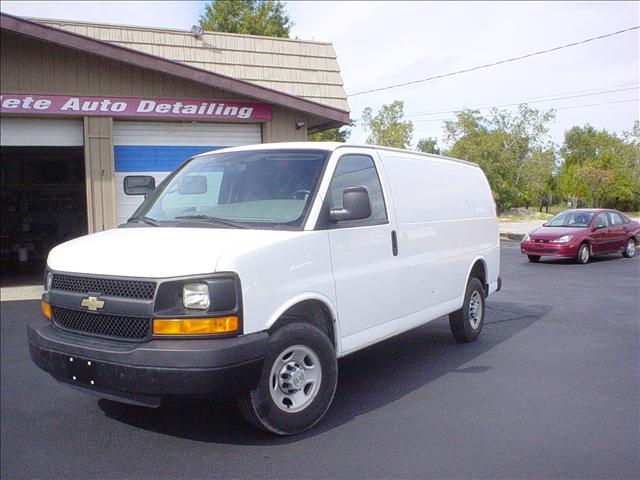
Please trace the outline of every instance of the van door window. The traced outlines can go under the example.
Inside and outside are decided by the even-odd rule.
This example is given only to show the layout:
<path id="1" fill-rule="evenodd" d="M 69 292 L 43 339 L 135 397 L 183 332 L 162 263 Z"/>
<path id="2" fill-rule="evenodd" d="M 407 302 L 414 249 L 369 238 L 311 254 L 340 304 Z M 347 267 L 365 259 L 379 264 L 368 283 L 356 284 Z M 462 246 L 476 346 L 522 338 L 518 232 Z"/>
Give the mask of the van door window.
<path id="1" fill-rule="evenodd" d="M 341 223 L 339 226 L 350 225 L 371 225 L 387 223 L 387 215 L 382 188 L 374 162 L 370 156 L 357 154 L 348 154 L 340 158 L 332 179 L 329 190 L 330 198 L 330 208 L 342 209 L 343 205 L 343 192 L 347 187 L 364 186 L 367 188 L 370 199 L 372 212 L 370 217 L 364 220 L 360 220 Z"/>

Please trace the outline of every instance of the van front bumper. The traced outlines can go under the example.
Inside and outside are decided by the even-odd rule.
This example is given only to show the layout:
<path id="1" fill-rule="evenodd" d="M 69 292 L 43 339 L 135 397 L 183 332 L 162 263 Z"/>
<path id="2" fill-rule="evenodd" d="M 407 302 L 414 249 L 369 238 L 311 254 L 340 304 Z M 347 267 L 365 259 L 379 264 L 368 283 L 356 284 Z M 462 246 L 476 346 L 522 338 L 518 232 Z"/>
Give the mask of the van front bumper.
<path id="1" fill-rule="evenodd" d="M 32 360 L 42 369 L 52 375 L 56 380 L 99 396 L 129 403 L 151 406 L 159 406 L 161 397 L 177 395 L 204 395 L 224 391 L 235 392 L 255 388 L 259 379 L 268 345 L 268 333 L 262 332 L 235 337 L 218 339 L 154 340 L 142 343 L 125 343 L 68 333 L 53 326 L 49 322 L 42 320 L 28 325 L 29 350 Z"/>

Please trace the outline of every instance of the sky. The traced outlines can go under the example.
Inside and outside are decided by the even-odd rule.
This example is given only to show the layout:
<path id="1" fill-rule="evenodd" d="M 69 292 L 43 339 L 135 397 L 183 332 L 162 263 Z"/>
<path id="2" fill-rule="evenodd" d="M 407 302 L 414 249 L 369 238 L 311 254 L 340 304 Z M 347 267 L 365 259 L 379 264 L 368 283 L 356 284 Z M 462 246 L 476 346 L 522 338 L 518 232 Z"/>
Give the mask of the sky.
<path id="1" fill-rule="evenodd" d="M 640 2 L 408 2 L 360 1 L 354 2 L 288 1 L 287 9 L 294 23 L 292 38 L 333 42 L 347 94 L 433 76 L 538 51 L 640 25 Z M 444 146 L 442 121 L 454 118 L 453 110 L 525 102 L 540 110 L 557 109 L 555 121 L 550 125 L 550 134 L 557 145 L 562 143 L 564 132 L 573 126 L 587 124 L 619 134 L 630 129 L 639 116 L 640 76 L 640 29 L 608 38 L 503 65 L 404 87 L 349 97 L 351 116 L 357 123 L 348 142 L 363 143 L 367 134 L 358 122 L 363 108 L 371 106 L 374 111 L 396 99 L 404 101 L 404 112 L 414 125 L 414 145 L 420 138 L 435 137 Z M 18 2 L 2 0 L 2 12 L 16 15 L 134 25 L 190 29 L 204 9 L 204 1 L 173 1 L 147 2 Z M 537 101 L 578 95 L 578 97 L 531 103 Z"/>

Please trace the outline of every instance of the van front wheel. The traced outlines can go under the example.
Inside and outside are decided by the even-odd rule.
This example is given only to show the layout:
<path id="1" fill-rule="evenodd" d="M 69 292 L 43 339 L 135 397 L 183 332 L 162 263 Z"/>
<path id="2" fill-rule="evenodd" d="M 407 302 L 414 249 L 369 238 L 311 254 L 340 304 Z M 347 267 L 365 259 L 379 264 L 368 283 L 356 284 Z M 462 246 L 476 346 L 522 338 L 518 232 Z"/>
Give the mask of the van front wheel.
<path id="1" fill-rule="evenodd" d="M 290 435 L 300 433 L 314 426 L 324 415 L 332 402 L 337 383 L 337 361 L 334 348 L 328 337 L 316 327 L 306 323 L 293 323 L 284 326 L 271 335 L 269 349 L 258 385 L 255 389 L 238 397 L 238 404 L 244 417 L 255 426 L 279 435 Z"/>
<path id="2" fill-rule="evenodd" d="M 473 277 L 468 282 L 463 305 L 461 309 L 450 314 L 449 321 L 452 334 L 458 342 L 470 342 L 476 340 L 480 333 L 484 324 L 485 310 L 485 292 L 482 282 L 477 278 Z"/>

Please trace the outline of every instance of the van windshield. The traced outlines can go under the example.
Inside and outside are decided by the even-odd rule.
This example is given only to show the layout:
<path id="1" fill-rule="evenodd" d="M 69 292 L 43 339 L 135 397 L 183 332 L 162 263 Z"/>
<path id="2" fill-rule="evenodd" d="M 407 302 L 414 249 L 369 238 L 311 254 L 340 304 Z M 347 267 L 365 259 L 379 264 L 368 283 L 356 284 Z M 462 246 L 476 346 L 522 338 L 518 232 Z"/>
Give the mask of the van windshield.
<path id="1" fill-rule="evenodd" d="M 297 229 L 302 227 L 319 183 L 329 152 L 324 150 L 264 150 L 217 153 L 195 157 L 189 160 L 160 184 L 147 200 L 139 207 L 132 217 L 156 222 L 160 225 L 174 226 L 178 223 L 198 223 L 221 228 L 272 228 Z"/>

